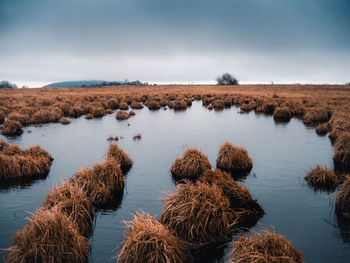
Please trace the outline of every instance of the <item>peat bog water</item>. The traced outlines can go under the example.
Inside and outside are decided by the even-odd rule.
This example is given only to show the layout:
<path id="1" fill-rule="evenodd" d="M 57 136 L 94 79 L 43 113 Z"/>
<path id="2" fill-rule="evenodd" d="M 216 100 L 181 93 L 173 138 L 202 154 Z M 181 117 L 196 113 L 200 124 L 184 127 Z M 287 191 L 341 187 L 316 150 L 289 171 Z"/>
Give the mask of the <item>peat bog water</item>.
<path id="1" fill-rule="evenodd" d="M 145 211 L 159 218 L 163 205 L 161 198 L 165 192 L 174 190 L 175 186 L 171 178 L 170 169 L 176 157 L 182 154 L 186 147 L 194 147 L 207 154 L 212 165 L 215 166 L 219 146 L 226 141 L 246 148 L 253 161 L 253 169 L 249 176 L 241 182 L 247 186 L 253 196 L 263 208 L 266 214 L 252 230 L 257 231 L 265 227 L 273 226 L 278 233 L 283 233 L 297 248 L 302 249 L 306 262 L 348 262 L 350 258 L 350 243 L 344 243 L 340 229 L 335 225 L 334 208 L 335 194 L 329 196 L 326 192 L 313 192 L 302 179 L 308 169 L 317 164 L 333 166 L 332 160 L 333 150 L 328 137 L 318 137 L 313 129 L 305 127 L 301 121 L 294 118 L 287 124 L 275 124 L 273 117 L 254 113 L 238 114 L 238 108 L 234 107 L 220 111 L 210 111 L 198 102 L 193 102 L 192 106 L 185 111 L 179 112 L 168 110 L 151 111 L 147 109 L 135 110 L 136 115 L 125 121 L 117 121 L 114 114 L 99 119 L 87 120 L 83 116 L 66 126 L 58 124 L 50 124 L 39 127 L 27 127 L 22 136 L 12 139 L 0 136 L 3 140 L 18 144 L 21 148 L 37 144 L 49 152 L 54 158 L 50 173 L 46 179 L 36 181 L 24 188 L 0 189 L 0 248 L 10 247 L 10 239 L 18 228 L 22 227 L 26 222 L 26 217 L 30 217 L 42 203 L 48 191 L 54 186 L 61 183 L 64 178 L 72 177 L 79 169 L 104 160 L 108 144 L 107 137 L 124 135 L 124 139 L 118 141 L 119 146 L 133 159 L 133 166 L 126 177 L 126 187 L 121 204 L 116 210 L 100 212 L 96 215 L 94 231 L 91 241 L 91 262 L 115 262 L 115 257 L 119 252 L 125 229 L 123 221 L 133 219 L 132 211 Z M 231 249 L 228 245 L 218 262 L 225 262 L 225 257 Z M 137 132 L 142 133 L 142 140 L 134 141 L 131 137 Z"/>

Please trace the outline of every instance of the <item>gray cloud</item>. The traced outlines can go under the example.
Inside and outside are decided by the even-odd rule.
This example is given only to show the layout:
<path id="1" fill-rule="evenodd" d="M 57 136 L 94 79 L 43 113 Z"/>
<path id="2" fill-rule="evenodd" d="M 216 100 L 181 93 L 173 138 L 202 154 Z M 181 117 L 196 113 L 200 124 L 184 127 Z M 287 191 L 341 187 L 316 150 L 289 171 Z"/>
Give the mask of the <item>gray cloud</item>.
<path id="1" fill-rule="evenodd" d="M 350 3 L 346 0 L 211 0 L 180 0 L 176 1 L 156 0 L 59 0 L 0 0 L 0 78 L 16 81 L 56 81 L 87 78 L 110 79 L 136 78 L 147 81 L 206 81 L 214 79 L 216 75 L 225 70 L 235 73 L 244 81 L 268 81 L 273 80 L 290 81 L 339 82 L 349 81 L 350 55 L 349 45 Z"/>

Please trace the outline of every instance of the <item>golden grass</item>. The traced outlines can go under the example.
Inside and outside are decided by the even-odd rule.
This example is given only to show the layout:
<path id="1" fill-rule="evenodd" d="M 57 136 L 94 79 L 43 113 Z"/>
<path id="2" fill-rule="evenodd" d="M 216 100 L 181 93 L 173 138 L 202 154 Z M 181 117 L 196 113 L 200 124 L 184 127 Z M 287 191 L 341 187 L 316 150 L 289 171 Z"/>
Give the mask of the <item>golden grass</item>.
<path id="1" fill-rule="evenodd" d="M 289 122 L 292 117 L 292 111 L 287 107 L 279 107 L 275 109 L 274 113 L 273 117 L 274 116 L 275 121 L 280 122 Z"/>
<path id="2" fill-rule="evenodd" d="M 104 116 L 105 114 L 105 109 L 102 107 L 94 107 L 92 110 L 92 114 L 95 118 L 99 118 Z"/>
<path id="3" fill-rule="evenodd" d="M 15 184 L 25 182 L 41 177 L 46 177 L 50 169 L 51 163 L 53 159 L 50 154 L 39 146 L 32 146 L 22 151 L 17 145 L 10 145 L 1 140 L 0 141 L 1 146 L 0 155 L 0 182 L 9 181 Z"/>
<path id="4" fill-rule="evenodd" d="M 242 147 L 232 145 L 230 142 L 226 142 L 220 146 L 216 163 L 217 168 L 222 170 L 231 172 L 232 176 L 236 177 L 235 176 L 236 172 L 240 177 L 240 173 L 249 173 L 253 166 L 252 158 L 251 160 L 246 149 Z"/>
<path id="5" fill-rule="evenodd" d="M 76 173 L 72 183 L 76 184 L 84 190 L 89 199 L 96 208 L 102 208 L 108 206 L 112 203 L 118 201 L 122 197 L 124 189 L 124 180 L 122 172 L 121 172 L 119 163 L 114 159 L 108 159 L 103 163 L 98 163 L 93 166 L 93 169 L 84 168 L 80 170 Z"/>
<path id="6" fill-rule="evenodd" d="M 174 105 L 173 107 L 175 111 L 185 110 L 187 108 L 187 104 L 186 101 L 182 100 L 177 100 Z M 166 106 L 166 103 L 165 105 L 163 104 L 162 106 Z"/>
<path id="7" fill-rule="evenodd" d="M 254 226 L 259 219 L 264 215 L 264 211 L 258 203 L 254 200 L 249 191 L 245 186 L 239 184 L 228 174 L 219 170 L 211 171 L 213 170 L 207 170 L 204 174 L 199 180 L 207 183 L 210 185 L 215 185 L 219 187 L 222 191 L 225 197 L 227 197 L 230 202 L 231 209 L 235 212 L 236 220 L 235 228 L 250 227 Z"/>
<path id="8" fill-rule="evenodd" d="M 84 193 L 83 188 L 69 181 L 65 181 L 62 185 L 53 188 L 44 201 L 42 207 L 46 209 L 49 209 L 56 206 L 61 212 L 65 214 L 77 225 L 80 232 L 83 236 L 88 236 L 92 229 L 93 219 L 94 214 L 93 207 L 85 192 Z"/>
<path id="9" fill-rule="evenodd" d="M 350 171 L 350 132 L 344 132 L 340 135 L 339 135 L 335 143 L 334 148 L 335 153 L 333 158 L 335 166 L 335 169 L 342 171 Z"/>
<path id="10" fill-rule="evenodd" d="M 129 116 L 135 116 L 136 115 L 135 111 L 131 110 L 129 112 Z"/>
<path id="11" fill-rule="evenodd" d="M 153 217 L 146 213 L 134 213 L 134 220 L 126 223 L 127 228 L 124 242 L 119 255 L 118 254 L 117 262 L 124 263 L 165 263 L 163 262 L 172 263 L 184 263 L 189 261 L 189 255 L 183 243 L 168 230 L 165 226 L 160 223 Z"/>
<path id="12" fill-rule="evenodd" d="M 207 170 L 211 170 L 211 165 L 207 156 L 202 153 L 198 150 L 194 148 L 189 148 L 185 150 L 182 158 L 177 158 L 173 164 L 171 170 L 171 172 L 175 180 L 188 179 L 193 181 L 197 179 Z"/>
<path id="13" fill-rule="evenodd" d="M 119 109 L 121 110 L 125 110 L 124 111 L 129 109 L 129 105 L 125 102 L 121 102 L 119 105 Z"/>
<path id="14" fill-rule="evenodd" d="M 350 176 L 348 175 L 345 179 L 340 188 L 337 194 L 336 201 L 335 210 L 337 215 L 341 218 L 345 218 L 350 221 Z"/>
<path id="15" fill-rule="evenodd" d="M 22 134 L 23 133 L 22 124 L 18 121 L 10 120 L 6 120 L 4 123 L 2 131 L 3 136 L 4 135 L 13 136 L 17 136 Z"/>
<path id="16" fill-rule="evenodd" d="M 285 236 L 281 234 L 277 234 L 269 230 L 265 230 L 261 233 L 255 233 L 249 237 L 241 236 L 238 240 L 233 242 L 233 249 L 229 257 L 229 263 L 247 263 L 249 262 L 254 263 L 300 263 L 304 262 L 302 256 L 302 252 L 296 249 L 290 241 L 286 240 Z"/>
<path id="17" fill-rule="evenodd" d="M 66 125 L 71 123 L 71 120 L 64 117 L 60 118 L 60 120 L 58 122 L 62 124 Z"/>
<path id="18" fill-rule="evenodd" d="M 316 190 L 322 190 L 331 191 L 335 190 L 340 180 L 333 170 L 334 169 L 330 169 L 326 166 L 317 165 L 309 170 L 306 174 L 305 179 L 312 188 Z"/>
<path id="19" fill-rule="evenodd" d="M 130 106 L 132 109 L 142 109 L 143 107 L 142 103 L 137 101 L 133 101 Z"/>
<path id="20" fill-rule="evenodd" d="M 114 159 L 120 164 L 120 168 L 123 172 L 124 173 L 128 172 L 132 166 L 132 161 L 128 154 L 123 151 L 117 144 L 113 143 L 109 145 L 109 147 L 106 156 L 109 159 Z"/>
<path id="21" fill-rule="evenodd" d="M 118 110 L 116 114 L 116 119 L 120 120 L 124 120 L 129 118 L 130 116 L 128 112 L 122 110 Z"/>
<path id="22" fill-rule="evenodd" d="M 68 216 L 60 211 L 56 206 L 48 210 L 44 209 L 39 210 L 29 221 L 27 225 L 22 229 L 17 231 L 12 243 L 11 247 L 7 249 L 6 262 L 10 263 L 29 262 L 63 263 L 75 263 L 79 262 L 83 263 L 89 261 L 89 248 L 88 239 L 82 236 L 79 232 L 76 225 L 72 222 Z"/>
<path id="23" fill-rule="evenodd" d="M 215 185 L 210 185 L 203 182 L 197 182 L 196 184 L 188 183 L 179 185 L 175 193 L 168 194 L 165 198 L 165 203 L 160 218 L 160 222 L 166 226 L 179 238 L 191 244 L 191 246 L 196 247 L 209 243 L 222 242 L 227 240 L 231 235 L 233 226 L 237 223 L 235 220 L 237 217 L 235 213 L 230 207 L 230 202 L 219 187 Z"/>
<path id="24" fill-rule="evenodd" d="M 308 125 L 313 125 L 322 123 L 327 122 L 330 120 L 331 116 L 331 111 L 327 109 L 313 109 L 315 110 L 311 110 L 307 111 L 303 117 L 303 122 Z"/>

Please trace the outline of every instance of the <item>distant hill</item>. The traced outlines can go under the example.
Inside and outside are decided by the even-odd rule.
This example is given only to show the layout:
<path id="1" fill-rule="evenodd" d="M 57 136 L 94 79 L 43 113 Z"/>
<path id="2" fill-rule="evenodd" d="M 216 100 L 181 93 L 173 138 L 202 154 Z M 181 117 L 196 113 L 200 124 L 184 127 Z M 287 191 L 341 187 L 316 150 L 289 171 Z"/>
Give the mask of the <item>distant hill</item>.
<path id="1" fill-rule="evenodd" d="M 138 86 L 147 85 L 147 83 L 142 83 L 138 80 L 134 81 L 127 81 L 129 80 L 121 81 L 115 81 L 109 82 L 111 81 L 95 80 L 83 80 L 81 81 L 68 81 L 52 83 L 44 86 L 45 87 L 80 87 L 99 86 L 103 86 L 122 85 L 134 85 Z"/>

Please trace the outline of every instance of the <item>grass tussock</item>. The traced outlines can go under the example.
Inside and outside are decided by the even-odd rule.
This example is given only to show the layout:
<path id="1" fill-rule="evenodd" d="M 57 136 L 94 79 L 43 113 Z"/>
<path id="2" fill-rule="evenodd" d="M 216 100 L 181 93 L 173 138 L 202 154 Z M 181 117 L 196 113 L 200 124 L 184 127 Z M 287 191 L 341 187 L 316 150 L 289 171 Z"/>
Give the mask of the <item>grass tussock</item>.
<path id="1" fill-rule="evenodd" d="M 327 122 L 330 120 L 331 116 L 331 111 L 326 109 L 316 109 L 314 110 L 310 110 L 305 113 L 303 117 L 303 122 L 307 125 L 313 125 L 322 123 Z"/>
<path id="2" fill-rule="evenodd" d="M 281 234 L 277 234 L 268 230 L 266 230 L 261 233 L 255 233 L 249 237 L 241 236 L 238 240 L 233 242 L 233 249 L 230 255 L 228 263 L 246 262 L 263 263 L 300 263 L 304 262 L 302 256 L 302 252 L 297 249 L 293 246 L 292 242 L 286 240 L 285 236 Z"/>
<path id="3" fill-rule="evenodd" d="M 128 154 L 121 149 L 117 144 L 113 143 L 109 145 L 109 146 L 106 157 L 109 159 L 114 159 L 120 164 L 120 168 L 123 172 L 124 173 L 128 172 L 132 166 L 132 161 Z"/>
<path id="4" fill-rule="evenodd" d="M 187 179 L 193 181 L 197 180 L 205 171 L 211 169 L 211 165 L 207 156 L 202 153 L 198 150 L 194 148 L 188 148 L 183 154 L 183 158 L 177 158 L 173 164 L 171 170 L 172 175 L 176 180 L 183 179 Z"/>
<path id="5" fill-rule="evenodd" d="M 98 163 L 94 165 L 92 169 L 84 168 L 80 170 L 75 174 L 75 178 L 73 180 L 73 184 L 76 184 L 84 190 L 89 199 L 96 208 L 99 208 L 107 206 L 116 200 L 121 198 L 123 194 L 124 186 L 124 180 L 122 172 L 121 172 L 119 163 L 114 159 L 108 159 L 103 163 Z"/>
<path id="6" fill-rule="evenodd" d="M 119 120 L 124 120 L 129 118 L 130 116 L 128 112 L 122 110 L 118 110 L 116 114 L 116 119 Z"/>
<path id="7" fill-rule="evenodd" d="M 122 110 L 126 111 L 127 110 L 129 109 L 129 105 L 125 102 L 121 102 L 119 105 L 119 109 Z"/>
<path id="8" fill-rule="evenodd" d="M 3 136 L 4 135 L 13 136 L 17 136 L 22 134 L 23 132 L 22 125 L 19 121 L 11 120 L 6 120 L 4 123 L 2 131 Z"/>
<path id="9" fill-rule="evenodd" d="M 226 142 L 220 146 L 216 163 L 217 168 L 222 170 L 231 172 L 234 177 L 236 173 L 249 173 L 253 166 L 252 160 L 249 156 L 247 151 L 244 147 L 235 146 L 228 142 Z"/>
<path id="10" fill-rule="evenodd" d="M 6 262 L 10 263 L 27 262 L 65 263 L 83 263 L 89 261 L 89 248 L 88 239 L 80 234 L 76 226 L 67 215 L 61 212 L 56 206 L 48 210 L 44 209 L 39 210 L 30 220 L 28 224 L 22 229 L 17 231 L 12 243 L 11 247 L 7 249 Z"/>
<path id="11" fill-rule="evenodd" d="M 142 103 L 137 101 L 133 101 L 130 106 L 132 109 L 142 109 L 143 108 L 143 104 Z"/>
<path id="12" fill-rule="evenodd" d="M 278 122 L 289 122 L 292 117 L 292 111 L 287 107 L 279 107 L 275 109 L 274 114 L 274 120 Z"/>
<path id="13" fill-rule="evenodd" d="M 83 189 L 76 184 L 69 181 L 67 181 L 61 185 L 54 188 L 47 196 L 42 206 L 42 207 L 46 209 L 50 209 L 53 207 L 57 207 L 61 212 L 65 214 L 79 227 L 80 233 L 84 236 L 88 236 L 92 229 L 93 219 L 94 214 L 93 207 L 91 203 Z"/>
<path id="14" fill-rule="evenodd" d="M 211 185 L 216 185 L 223 190 L 223 194 L 229 199 L 231 209 L 235 212 L 236 220 L 235 228 L 247 227 L 251 227 L 255 225 L 258 220 L 264 215 L 264 211 L 257 201 L 253 198 L 248 189 L 244 186 L 239 184 L 232 178 L 230 174 L 224 172 L 219 170 L 212 171 L 208 169 L 200 179 L 200 181 L 205 182 Z"/>
<path id="15" fill-rule="evenodd" d="M 60 118 L 60 120 L 58 122 L 62 124 L 66 125 L 71 123 L 71 120 L 68 119 L 64 117 Z"/>
<path id="16" fill-rule="evenodd" d="M 135 111 L 131 110 L 129 112 L 129 116 L 135 116 L 136 115 Z"/>
<path id="17" fill-rule="evenodd" d="M 336 214 L 337 214 L 339 218 L 345 219 L 350 222 L 350 176 L 348 175 L 345 179 L 340 188 L 337 194 L 335 208 Z"/>
<path id="18" fill-rule="evenodd" d="M 179 238 L 191 244 L 194 248 L 209 243 L 213 243 L 226 241 L 231 235 L 233 226 L 237 217 L 235 213 L 230 207 L 230 201 L 224 195 L 220 187 L 214 185 L 210 185 L 204 182 L 197 182 L 196 184 L 188 183 L 179 185 L 175 193 L 168 194 L 165 198 L 165 203 L 160 218 L 160 222 L 166 226 Z"/>
<path id="19" fill-rule="evenodd" d="M 127 230 L 123 245 L 119 255 L 118 254 L 117 262 L 122 263 L 161 263 L 165 262 L 170 263 L 183 263 L 188 262 L 189 256 L 185 247 L 181 241 L 176 237 L 163 225 L 153 217 L 146 213 L 134 213 L 134 221 L 126 222 Z"/>
<path id="20" fill-rule="evenodd" d="M 182 100 L 179 100 L 175 101 L 175 103 L 173 107 L 175 111 L 186 110 L 187 106 L 187 105 L 186 101 Z"/>
<path id="21" fill-rule="evenodd" d="M 53 159 L 50 154 L 39 146 L 32 146 L 22 151 L 17 145 L 10 145 L 1 140 L 0 141 L 1 148 L 0 153 L 0 181 L 2 182 L 23 183 L 37 178 L 46 177 L 49 172 L 51 164 Z"/>
<path id="22" fill-rule="evenodd" d="M 333 157 L 335 168 L 335 169 L 346 172 L 350 171 L 350 132 L 343 132 L 337 139 L 335 144 L 334 145 L 334 152 L 335 152 Z"/>
<path id="23" fill-rule="evenodd" d="M 92 110 L 92 114 L 94 117 L 95 118 L 99 118 L 104 116 L 105 114 L 105 109 L 102 107 L 94 107 Z"/>
<path id="24" fill-rule="evenodd" d="M 322 190 L 331 191 L 335 190 L 339 182 L 339 178 L 338 177 L 333 170 L 334 169 L 330 169 L 326 166 L 317 165 L 309 170 L 306 174 L 305 179 L 310 186 L 315 190 Z"/>
<path id="25" fill-rule="evenodd" d="M 321 123 L 323 124 L 319 124 L 316 128 L 316 133 L 321 136 L 325 136 L 329 131 L 330 130 L 329 127 L 328 123 Z"/>

